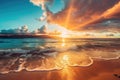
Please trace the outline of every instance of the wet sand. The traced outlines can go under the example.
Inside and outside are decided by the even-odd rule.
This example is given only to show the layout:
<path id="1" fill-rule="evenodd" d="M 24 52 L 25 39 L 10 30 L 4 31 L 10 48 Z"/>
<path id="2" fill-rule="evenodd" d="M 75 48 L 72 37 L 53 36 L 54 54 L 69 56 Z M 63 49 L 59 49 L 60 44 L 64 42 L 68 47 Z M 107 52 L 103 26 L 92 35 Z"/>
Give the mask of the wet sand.
<path id="1" fill-rule="evenodd" d="M 113 60 L 95 60 L 93 64 L 91 66 L 85 67 L 70 67 L 66 70 L 61 70 L 57 71 L 59 70 L 49 71 L 36 71 L 32 72 L 22 71 L 17 73 L 13 72 L 15 73 L 1 74 L 0 76 L 0 80 L 120 80 L 120 78 L 116 77 L 115 74 L 116 74 L 120 75 L 120 59 L 115 59 Z"/>

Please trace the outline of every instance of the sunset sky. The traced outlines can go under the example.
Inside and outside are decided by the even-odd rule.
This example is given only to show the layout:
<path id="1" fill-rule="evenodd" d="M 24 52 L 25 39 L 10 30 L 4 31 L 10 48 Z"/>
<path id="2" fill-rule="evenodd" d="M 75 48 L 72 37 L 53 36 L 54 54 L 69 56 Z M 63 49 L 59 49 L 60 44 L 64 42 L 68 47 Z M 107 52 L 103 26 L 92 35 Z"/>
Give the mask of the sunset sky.
<path id="1" fill-rule="evenodd" d="M 120 0 L 0 0 L 0 80 L 120 80 Z"/>
<path id="2" fill-rule="evenodd" d="M 89 1 L 83 0 L 42 0 L 44 1 L 38 0 L 10 0 L 12 1 L 6 0 L 1 0 L 0 5 L 0 30 L 3 29 L 8 29 L 22 27 L 20 26 L 26 25 L 29 27 L 30 31 L 32 31 L 44 25 L 48 24 L 48 28 L 53 30 L 56 29 L 60 30 L 58 29 L 66 28 L 69 30 L 71 30 L 81 32 L 81 31 L 84 32 L 84 31 L 91 32 L 91 31 L 100 33 L 107 32 L 119 33 L 120 31 L 120 10 L 119 12 L 120 6 L 120 1 L 118 0 L 87 0 Z M 45 17 L 45 20 L 41 20 L 43 21 L 35 20 L 41 18 L 41 16 Z M 41 6 L 45 7 L 45 10 L 41 8 L 43 7 Z"/>

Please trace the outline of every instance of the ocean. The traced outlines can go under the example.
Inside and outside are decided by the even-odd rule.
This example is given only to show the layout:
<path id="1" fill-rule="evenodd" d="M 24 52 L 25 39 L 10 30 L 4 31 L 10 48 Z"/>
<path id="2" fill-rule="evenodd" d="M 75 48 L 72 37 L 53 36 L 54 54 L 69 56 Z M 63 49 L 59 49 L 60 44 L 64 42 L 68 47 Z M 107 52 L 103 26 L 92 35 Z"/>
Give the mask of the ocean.
<path id="1" fill-rule="evenodd" d="M 3 74 L 9 73 L 12 72 L 19 72 L 23 70 L 30 71 L 47 71 L 56 70 L 60 70 L 67 67 L 87 67 L 91 65 L 97 60 L 107 60 L 118 59 L 120 56 L 120 39 L 116 38 L 83 38 L 65 39 L 63 38 L 59 39 L 54 39 L 36 38 L 26 38 L 18 39 L 8 38 L 4 39 L 0 38 L 0 73 Z"/>
<path id="2" fill-rule="evenodd" d="M 18 48 L 27 49 L 33 49 L 41 47 L 39 46 L 43 47 L 46 46 L 55 47 L 56 45 L 60 46 L 64 44 L 68 46 L 68 45 L 72 45 L 70 46 L 75 45 L 90 44 L 92 45 L 97 44 L 101 45 L 104 44 L 108 45 L 113 44 L 113 45 L 118 44 L 120 43 L 120 39 L 118 38 L 110 38 L 112 39 L 108 38 L 110 39 L 100 38 L 81 38 L 67 39 L 48 39 L 34 38 L 25 38 L 19 39 L 13 38 L 15 39 L 11 38 L 13 39 L 7 38 L 9 39 L 1 38 L 0 39 L 0 49 L 13 49 L 17 48 L 20 49 Z"/>

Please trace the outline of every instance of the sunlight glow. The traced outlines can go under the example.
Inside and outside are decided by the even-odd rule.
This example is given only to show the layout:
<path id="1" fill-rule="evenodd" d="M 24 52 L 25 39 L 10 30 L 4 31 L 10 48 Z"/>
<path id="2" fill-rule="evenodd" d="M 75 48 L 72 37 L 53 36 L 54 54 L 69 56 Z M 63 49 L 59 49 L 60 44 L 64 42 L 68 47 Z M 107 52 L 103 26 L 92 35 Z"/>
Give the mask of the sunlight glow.
<path id="1" fill-rule="evenodd" d="M 68 55 L 64 55 L 63 58 L 64 61 L 68 61 L 69 58 Z"/>
<path id="2" fill-rule="evenodd" d="M 61 63 L 62 61 L 63 68 L 60 73 L 61 78 L 64 80 L 74 80 L 74 74 L 75 76 L 74 70 L 70 67 L 69 66 L 69 55 L 65 54 L 67 55 L 64 54 L 62 57 Z"/>
<path id="3" fill-rule="evenodd" d="M 61 46 L 64 47 L 66 45 L 65 40 L 66 39 L 62 38 L 62 42 Z"/>
<path id="4" fill-rule="evenodd" d="M 68 68 L 69 62 L 69 56 L 67 55 L 63 55 L 62 58 L 61 62 L 63 66 L 63 68 Z"/>
<path id="5" fill-rule="evenodd" d="M 68 36 L 67 32 L 63 32 L 60 36 L 63 38 L 67 38 Z"/>

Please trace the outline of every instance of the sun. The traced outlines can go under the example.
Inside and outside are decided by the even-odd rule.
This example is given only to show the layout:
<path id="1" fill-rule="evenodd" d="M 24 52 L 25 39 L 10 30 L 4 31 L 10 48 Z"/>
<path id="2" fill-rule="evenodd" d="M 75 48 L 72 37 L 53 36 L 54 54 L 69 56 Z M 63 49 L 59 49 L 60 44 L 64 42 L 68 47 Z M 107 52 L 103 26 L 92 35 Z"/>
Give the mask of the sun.
<path id="1" fill-rule="evenodd" d="M 62 32 L 60 36 L 63 38 L 67 38 L 68 36 L 67 32 Z"/>
<path id="2" fill-rule="evenodd" d="M 62 26 L 57 25 L 53 25 L 56 27 L 56 31 L 59 33 L 58 36 L 58 37 L 63 38 L 67 38 L 71 37 L 71 33 L 74 32 Z"/>
<path id="3" fill-rule="evenodd" d="M 70 36 L 71 31 L 67 30 L 68 29 L 65 29 L 61 30 L 61 32 L 60 37 L 63 38 L 69 38 Z"/>

